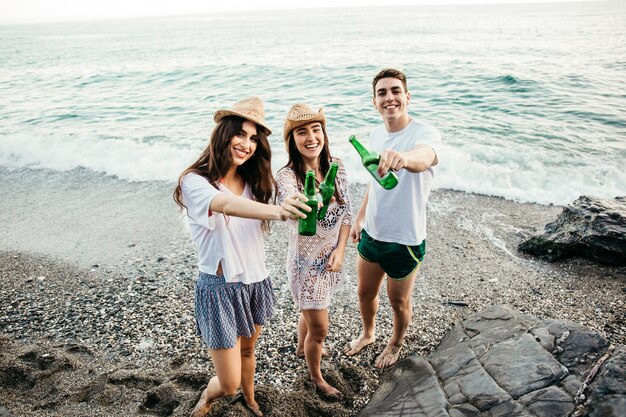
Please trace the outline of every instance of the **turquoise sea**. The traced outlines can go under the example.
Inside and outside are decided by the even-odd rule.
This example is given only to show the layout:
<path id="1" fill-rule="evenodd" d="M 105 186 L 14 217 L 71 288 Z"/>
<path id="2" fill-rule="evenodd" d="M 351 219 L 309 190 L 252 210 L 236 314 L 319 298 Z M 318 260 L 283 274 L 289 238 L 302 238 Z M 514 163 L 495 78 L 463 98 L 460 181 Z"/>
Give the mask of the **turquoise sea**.
<path id="1" fill-rule="evenodd" d="M 610 197 L 626 194 L 626 5 L 622 2 L 589 2 L 563 4 L 394 7 L 233 13 L 178 17 L 0 26 L 0 166 L 11 169 L 69 170 L 81 167 L 128 181 L 175 181 L 179 173 L 202 151 L 213 127 L 212 113 L 246 96 L 257 95 L 265 101 L 268 124 L 273 128 L 274 171 L 286 162 L 281 132 L 284 118 L 291 104 L 303 101 L 326 109 L 332 152 L 345 160 L 351 181 L 364 182 L 368 179 L 347 139 L 352 133 L 365 139 L 369 131 L 381 121 L 371 102 L 371 78 L 382 67 L 396 67 L 406 72 L 412 94 L 411 114 L 434 124 L 442 131 L 444 141 L 434 187 L 499 196 L 525 202 L 567 204 L 582 194 Z"/>

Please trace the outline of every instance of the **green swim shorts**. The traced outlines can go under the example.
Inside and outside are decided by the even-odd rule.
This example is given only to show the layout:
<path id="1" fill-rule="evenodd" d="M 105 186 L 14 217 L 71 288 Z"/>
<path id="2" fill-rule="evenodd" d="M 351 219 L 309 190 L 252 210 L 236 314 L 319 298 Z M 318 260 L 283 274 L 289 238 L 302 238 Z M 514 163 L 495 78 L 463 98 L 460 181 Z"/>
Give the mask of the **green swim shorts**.
<path id="1" fill-rule="evenodd" d="M 410 246 L 397 243 L 382 242 L 374 239 L 363 229 L 361 232 L 361 237 L 357 249 L 360 256 L 366 261 L 371 262 L 378 263 L 388 276 L 395 280 L 402 280 L 408 278 L 419 266 L 424 257 L 426 248 L 426 240 L 423 240 L 420 245 Z"/>

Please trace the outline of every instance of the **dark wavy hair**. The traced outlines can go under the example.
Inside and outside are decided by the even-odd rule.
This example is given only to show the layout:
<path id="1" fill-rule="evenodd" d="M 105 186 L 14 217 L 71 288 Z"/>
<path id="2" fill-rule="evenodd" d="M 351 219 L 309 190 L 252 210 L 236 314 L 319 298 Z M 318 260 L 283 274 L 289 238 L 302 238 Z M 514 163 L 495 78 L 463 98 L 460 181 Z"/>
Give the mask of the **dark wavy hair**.
<path id="1" fill-rule="evenodd" d="M 288 145 L 287 147 L 289 159 L 285 166 L 290 168 L 294 171 L 298 185 L 301 190 L 304 186 L 305 178 L 306 173 L 301 155 L 297 148 L 293 134 L 295 128 L 289 133 L 288 140 Z M 321 125 L 324 136 L 324 144 L 319 156 L 320 171 L 325 174 L 329 169 L 333 159 L 330 153 L 329 145 L 329 141 L 324 123 L 320 123 Z M 344 204 L 343 200 L 340 196 L 339 191 L 336 186 L 334 195 L 338 204 Z M 316 186 L 318 183 L 316 179 Z"/>
<path id="2" fill-rule="evenodd" d="M 183 177 L 190 172 L 195 173 L 207 179 L 216 189 L 220 180 L 228 171 L 232 164 L 232 158 L 230 146 L 232 138 L 240 132 L 246 119 L 235 116 L 227 116 L 222 119 L 213 130 L 209 143 L 197 160 L 180 174 L 177 185 L 173 193 L 173 199 L 181 209 L 186 208 L 182 197 L 181 182 Z M 271 150 L 265 127 L 257 125 L 257 146 L 253 155 L 242 165 L 237 167 L 237 172 L 251 189 L 252 194 L 257 202 L 266 203 L 274 202 L 277 189 L 276 183 L 271 170 Z M 262 221 L 262 227 L 264 231 L 269 231 L 269 221 Z"/>

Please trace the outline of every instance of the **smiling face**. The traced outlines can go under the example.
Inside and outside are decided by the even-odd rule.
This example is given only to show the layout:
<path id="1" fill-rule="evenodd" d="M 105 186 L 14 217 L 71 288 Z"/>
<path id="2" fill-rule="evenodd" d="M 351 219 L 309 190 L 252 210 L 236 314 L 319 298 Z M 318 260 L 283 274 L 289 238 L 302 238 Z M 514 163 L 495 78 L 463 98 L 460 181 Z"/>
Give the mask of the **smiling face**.
<path id="1" fill-rule="evenodd" d="M 374 90 L 375 95 L 373 99 L 373 104 L 381 115 L 389 130 L 397 130 L 395 129 L 389 129 L 390 126 L 403 128 L 409 123 L 408 106 L 410 102 L 410 93 L 406 91 L 401 80 L 390 77 L 377 80 Z"/>
<path id="2" fill-rule="evenodd" d="M 230 149 L 232 161 L 232 164 L 236 166 L 240 166 L 250 159 L 256 150 L 258 141 L 257 129 L 255 124 L 247 120 L 243 122 L 240 132 L 233 136 L 230 143 Z"/>
<path id="3" fill-rule="evenodd" d="M 311 122 L 296 128 L 292 131 L 293 139 L 297 149 L 304 161 L 313 161 L 317 159 L 322 151 L 325 143 L 325 137 L 321 122 Z"/>

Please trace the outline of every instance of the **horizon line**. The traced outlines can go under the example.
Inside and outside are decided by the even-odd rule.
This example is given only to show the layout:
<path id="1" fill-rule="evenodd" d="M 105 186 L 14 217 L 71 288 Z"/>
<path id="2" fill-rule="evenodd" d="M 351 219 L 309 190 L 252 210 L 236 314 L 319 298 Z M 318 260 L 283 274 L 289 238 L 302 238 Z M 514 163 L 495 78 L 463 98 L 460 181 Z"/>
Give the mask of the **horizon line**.
<path id="1" fill-rule="evenodd" d="M 467 2 L 461 2 L 457 0 L 445 0 L 441 1 L 425 0 L 417 4 L 371 4 L 363 6 L 338 4 L 334 5 L 291 7 L 282 6 L 263 8 L 211 10 L 162 11 L 155 13 L 147 13 L 111 15 L 99 17 L 94 15 L 90 16 L 86 15 L 82 16 L 54 17 L 47 19 L 42 17 L 24 18 L 18 17 L 12 20 L 6 20 L 0 17 L 0 25 L 4 26 L 23 25 L 50 24 L 115 21 L 137 19 L 170 18 L 185 18 L 212 15 L 243 13 L 279 12 L 309 10 L 342 9 L 359 9 L 399 7 L 427 7 L 450 6 L 507 6 L 542 5 L 592 2 L 597 3 L 604 2 L 609 3 L 617 0 L 485 0 L 479 0 Z"/>

